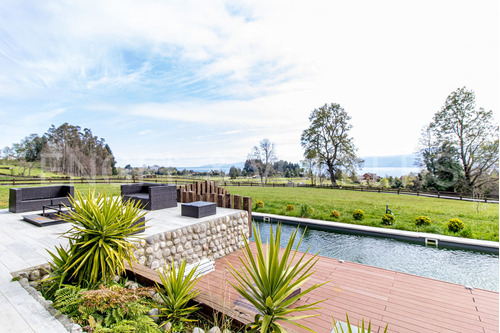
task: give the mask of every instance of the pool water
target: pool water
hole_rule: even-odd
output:
[[[431,247],[384,238],[335,233],[308,227],[298,250],[305,251],[311,246],[309,253],[318,253],[323,256],[416,275],[493,291],[499,291],[499,258],[498,254],[487,253],[472,251]],[[291,234],[297,226],[282,224],[281,246],[286,246]],[[263,242],[268,242],[271,223],[263,222],[255,222],[259,228]],[[300,226],[299,236],[303,233],[305,228]],[[277,224],[272,224],[275,231]]]

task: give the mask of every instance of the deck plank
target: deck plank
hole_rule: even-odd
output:
[[[332,328],[332,315],[336,320],[345,321],[346,312],[352,322],[356,323],[364,318],[365,322],[372,321],[372,332],[383,332],[385,325],[389,324],[388,332],[499,332],[499,293],[480,289],[469,290],[460,285],[364,265],[348,262],[340,262],[333,258],[319,257],[318,262],[314,268],[315,272],[311,278],[302,288],[304,290],[311,285],[329,280],[330,282],[306,295],[294,304],[299,305],[326,299],[320,305],[323,309],[302,313],[306,314],[320,314],[319,317],[304,319],[299,322],[318,332],[330,332]],[[230,264],[239,270],[242,265],[238,257],[244,255],[241,250],[215,261],[215,271],[203,276],[198,284],[201,291],[196,300],[235,318],[244,323],[250,322],[254,315],[251,311],[233,303],[241,296],[230,286],[229,282],[236,283],[228,268]],[[283,325],[290,332],[301,332],[305,331],[287,323]],[[255,244],[251,242],[252,251],[256,251]],[[305,254],[309,259],[312,254]]]

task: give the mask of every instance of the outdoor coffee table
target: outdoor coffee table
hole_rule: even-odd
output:
[[[204,217],[216,214],[216,207],[215,203],[200,201],[182,204],[181,209],[181,216],[184,216],[198,218]]]
[[[42,214],[23,215],[23,219],[26,221],[36,226],[41,227],[58,224],[66,222],[60,218],[60,214],[61,214],[67,211],[67,207],[62,204],[58,204],[56,205],[43,205]],[[47,212],[47,210],[52,210],[56,212]]]

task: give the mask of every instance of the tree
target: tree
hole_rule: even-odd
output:
[[[248,157],[250,161],[253,172],[257,173],[261,179],[261,184],[267,183],[268,176],[272,173],[273,167],[273,162],[277,160],[274,143],[270,142],[267,138],[260,141],[259,146],[254,146],[251,152]]]
[[[303,131],[301,138],[301,144],[304,149],[304,155],[306,159],[314,157],[318,160],[320,164],[325,166],[329,175],[332,185],[337,187],[336,175],[339,171],[348,171],[352,172],[356,167],[360,167],[363,161],[356,156],[356,149],[354,145],[353,140],[349,135],[349,131],[353,127],[348,123],[351,118],[339,104],[332,103],[331,105],[326,104],[319,108],[312,111],[309,118],[310,122],[309,128]]]
[[[238,168],[234,166],[231,166],[229,170],[229,175],[231,179],[235,179],[241,175],[241,170]]]
[[[447,147],[451,160],[457,160],[461,165],[464,181],[464,190],[471,192],[476,188],[484,185],[491,180],[491,174],[498,174],[498,154],[499,142],[498,133],[499,127],[494,122],[492,110],[487,111],[483,108],[476,109],[474,92],[463,87],[451,93],[447,98],[443,107],[434,116],[433,121],[428,125],[428,130],[435,139],[432,147]],[[422,155],[425,161],[425,154],[432,154],[432,152],[423,150]]]

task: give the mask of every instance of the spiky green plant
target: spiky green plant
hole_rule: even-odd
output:
[[[182,322],[189,322],[194,320],[188,317],[200,308],[196,306],[191,306],[188,304],[193,298],[199,294],[200,290],[194,289],[199,280],[195,274],[197,267],[193,267],[185,276],[186,266],[186,260],[181,260],[177,269],[173,260],[169,266],[165,264],[162,270],[157,270],[160,279],[163,287],[157,284],[157,290],[163,302],[162,306],[159,308],[160,316],[165,318],[167,323],[170,321],[174,325],[182,324]]]
[[[105,193],[97,193],[89,190],[85,198],[79,191],[75,191],[75,197],[70,197],[70,202],[73,209],[61,215],[62,219],[67,222],[72,223],[72,228],[62,235],[69,240],[71,245],[70,250],[70,258],[64,268],[66,273],[71,272],[71,279],[77,280],[80,285],[84,281],[89,284],[109,281],[117,274],[125,273],[125,261],[132,265],[136,260],[133,253],[134,248],[133,241],[138,239],[134,234],[144,229],[144,223],[132,224],[145,216],[146,212],[142,211],[139,204],[129,202],[124,204],[121,197],[107,197]]]
[[[231,274],[237,279],[238,285],[228,282],[259,311],[252,322],[247,325],[247,329],[251,332],[286,332],[278,321],[287,322],[312,332],[310,328],[296,322],[297,320],[316,316],[318,315],[289,316],[291,313],[319,309],[316,305],[324,300],[293,307],[293,303],[308,293],[328,282],[313,285],[295,296],[291,296],[296,289],[304,284],[313,273],[312,269],[318,259],[316,254],[306,260],[306,252],[298,255],[298,251],[303,235],[300,239],[295,250],[292,249],[299,227],[293,232],[281,257],[280,252],[281,225],[278,225],[275,235],[271,225],[270,241],[263,245],[260,234],[260,230],[253,225],[257,253],[253,253],[247,240],[244,238],[245,246],[243,250],[244,258],[238,257],[243,265],[240,272],[229,263]]]
[[[70,271],[66,271],[65,267],[70,264],[70,250],[73,245],[70,240],[68,249],[61,245],[55,248],[56,249],[55,253],[48,250],[47,251],[53,259],[49,263],[51,270],[48,278],[41,281],[40,290],[46,299],[52,299],[56,291],[64,284],[69,283],[70,279],[71,273]]]
[[[346,323],[347,331],[344,331],[344,329],[339,322],[335,321],[335,320],[332,316],[333,322],[333,331],[331,332],[338,333],[353,333],[353,329],[350,323],[348,315],[346,313]],[[363,318],[362,321],[361,326],[359,326],[359,321],[357,327],[357,332],[360,333],[371,333],[371,320],[368,324],[368,326],[366,330],[365,329],[365,323]],[[387,324],[384,331],[382,332],[386,333],[388,329],[388,324]]]

